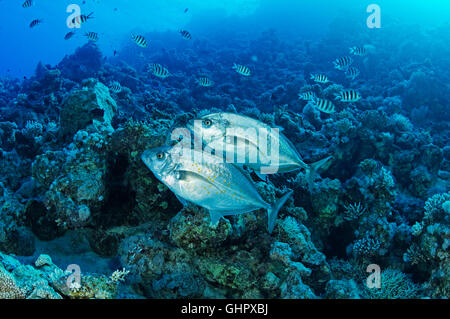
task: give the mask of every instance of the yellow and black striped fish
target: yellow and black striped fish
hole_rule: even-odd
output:
[[[168,70],[161,65],[156,63],[152,63],[154,64],[150,64],[150,70],[153,74],[154,75],[160,78],[167,78],[170,74]]]
[[[339,58],[334,61],[334,67],[339,70],[345,70],[353,63],[353,59],[352,58],[348,56],[344,56],[344,57]]]
[[[299,98],[305,101],[313,101],[317,99],[317,98],[316,94],[312,91],[306,91],[308,92],[299,93]]]
[[[345,73],[347,78],[349,78],[353,80],[357,77],[358,77],[360,73],[359,69],[358,69],[354,67],[350,67],[350,69],[349,67]]]
[[[312,78],[315,82],[324,84],[329,82],[329,80],[327,76],[322,74],[317,74],[315,75],[311,74],[311,80]]]
[[[86,32],[85,35],[88,39],[89,41],[96,42],[99,40],[99,36],[98,33],[94,32]]]
[[[323,99],[315,99],[313,102],[313,103],[317,109],[324,113],[330,114],[335,112],[335,107],[333,103],[331,101]]]
[[[122,88],[119,82],[115,81],[111,82],[111,83],[109,87],[110,88],[112,92],[116,93],[116,94],[121,92],[122,90]]]
[[[251,72],[249,68],[245,66],[241,65],[235,63],[233,67],[234,71],[235,69],[237,73],[242,75],[245,76],[250,76],[251,74]]]
[[[131,36],[133,40],[139,47],[146,48],[147,46],[147,41],[143,36],[139,35],[132,34]]]
[[[26,0],[22,5],[23,8],[29,8],[34,5],[34,1],[32,0]]]
[[[367,49],[366,51],[365,47],[359,47],[355,46],[355,47],[350,48],[350,54],[352,54],[356,56],[366,56],[367,54]]]
[[[30,23],[29,27],[32,28],[36,27],[38,25],[44,21],[40,19],[36,19],[34,20]]]
[[[360,100],[362,98],[360,94],[354,90],[346,90],[342,91],[338,94],[336,94],[336,100],[339,100],[343,102],[356,102]]]
[[[192,35],[190,34],[191,33],[185,30],[180,30],[180,35],[181,33],[182,37],[188,40],[192,39]]]
[[[207,77],[201,77],[196,81],[198,82],[200,86],[206,87],[210,87],[214,85],[214,82]]]

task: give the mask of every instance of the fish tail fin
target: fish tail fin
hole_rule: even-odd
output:
[[[315,77],[314,73],[313,75],[312,73],[310,76],[310,79],[314,79]]]
[[[268,209],[268,230],[271,234],[274,228],[275,224],[279,211],[283,206],[292,194],[294,192],[291,190],[288,192],[279,199],[269,208]]]
[[[332,156],[330,156],[325,158],[314,163],[311,163],[306,169],[306,178],[308,185],[309,191],[312,192],[315,178],[318,173],[317,172],[320,168],[324,166],[331,158],[332,160]]]
[[[88,14],[87,17],[90,18],[95,18],[91,16],[93,15],[92,14],[95,12],[92,12]]]

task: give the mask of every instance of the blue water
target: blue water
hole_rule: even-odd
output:
[[[70,41],[64,41],[63,37],[69,30],[66,25],[66,20],[69,15],[65,10],[69,4],[79,4],[84,14],[94,12],[95,18],[79,33],[84,33],[85,29],[94,30],[103,36],[99,44],[105,55],[109,55],[126,40],[131,31],[162,31],[186,28],[194,32],[200,37],[214,30],[226,34],[233,30],[257,33],[272,28],[289,37],[301,37],[313,40],[327,32],[329,24],[338,16],[343,14],[357,20],[363,28],[367,17],[366,9],[373,1],[359,1],[345,0],[341,1],[287,0],[273,1],[269,0],[231,1],[173,0],[137,1],[115,0],[104,1],[86,0],[84,5],[81,1],[66,1],[36,0],[34,7],[24,9],[19,5],[20,1],[2,0],[0,4],[0,41],[2,49],[0,53],[0,74],[19,77],[31,75],[39,60],[46,64],[54,64],[60,61],[65,55],[73,52],[75,48],[86,42],[82,35]],[[432,27],[447,22],[450,11],[450,4],[439,0],[431,0],[423,4],[419,1],[400,0],[396,1],[381,0],[376,2],[382,9],[383,24],[387,27],[393,19],[402,23]],[[43,19],[44,23],[34,30],[28,27],[32,19]],[[189,8],[188,12],[184,13],[185,8]]]

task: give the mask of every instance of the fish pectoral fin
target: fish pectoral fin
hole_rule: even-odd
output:
[[[209,210],[210,214],[211,222],[210,224],[211,226],[216,227],[218,224],[220,220],[223,216],[222,212],[218,211]]]
[[[183,206],[187,206],[189,204],[188,201],[178,195],[175,195],[180,202],[181,202]]]
[[[262,174],[260,170],[254,170],[254,172],[258,177],[260,179],[263,181],[268,182],[268,175],[266,174]]]

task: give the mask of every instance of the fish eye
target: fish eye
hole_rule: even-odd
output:
[[[204,126],[209,127],[212,125],[212,121],[208,119],[205,119],[203,122]]]
[[[157,154],[156,157],[159,161],[160,160],[164,159],[165,156],[163,152],[161,152]]]

